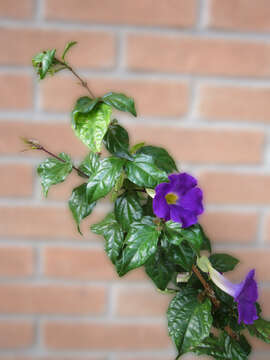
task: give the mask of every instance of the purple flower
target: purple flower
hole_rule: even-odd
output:
[[[232,296],[237,304],[238,310],[238,323],[244,322],[246,324],[252,324],[258,318],[255,304],[258,298],[258,293],[257,284],[254,279],[255,271],[254,269],[250,270],[246,277],[242,282],[238,284],[234,284],[213,268],[209,267],[208,269],[211,280],[220,288],[225,292]]]
[[[186,173],[182,173],[180,174],[175,174],[169,175],[169,182],[159,184],[155,189],[156,193],[153,202],[153,210],[156,216],[162,218],[166,221],[171,220],[175,222],[181,223],[183,228],[186,228],[196,223],[198,215],[202,214],[203,210],[202,200],[203,196],[201,189],[197,187],[197,179]]]

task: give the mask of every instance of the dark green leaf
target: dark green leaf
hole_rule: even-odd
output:
[[[211,335],[195,348],[192,351],[199,355],[209,355],[218,360],[247,360],[251,350],[250,346],[243,335],[241,335],[239,341],[232,339],[226,332],[222,332],[218,338]]]
[[[149,258],[149,257],[155,253],[157,247],[159,232],[156,228],[151,219],[152,218],[145,217],[139,222],[135,222],[131,224],[130,229],[125,240],[125,247],[122,254],[122,263],[121,270],[119,274],[121,276],[125,275],[129,271],[133,269],[137,268],[144,264]]]
[[[107,131],[110,122],[110,118],[112,110],[111,107],[105,104],[99,103],[95,107],[91,112],[84,114],[80,112],[73,112],[72,121],[72,126],[76,134],[84,144],[88,146],[93,152],[100,152],[102,145],[103,138]]]
[[[167,249],[169,261],[182,267],[184,270],[189,271],[191,270],[192,266],[195,262],[195,254],[191,247],[184,241],[178,246],[174,245],[170,245]]]
[[[145,264],[145,270],[147,274],[152,280],[159,289],[164,290],[167,286],[171,279],[175,269],[173,265],[168,261],[167,260],[165,255],[162,249],[157,247],[157,251],[149,258]]]
[[[100,100],[98,98],[92,99],[86,96],[79,98],[76,103],[72,113],[72,116],[76,118],[77,114],[80,113],[85,114],[91,112]]]
[[[188,228],[183,228],[181,232],[182,237],[186,240],[189,245],[191,246],[198,256],[200,255],[200,251],[202,243],[203,243],[203,234],[199,225],[196,224]]]
[[[94,207],[96,204],[95,202],[91,203],[87,202],[86,191],[87,184],[85,183],[73,189],[72,194],[69,200],[69,207],[72,213],[74,219],[77,225],[78,231],[81,233],[79,225],[80,225],[81,220],[88,216],[92,211]]]
[[[173,159],[165,149],[160,147],[150,146],[144,146],[139,149],[137,153],[140,154],[144,154],[150,156],[151,156],[152,160],[153,163],[160,169],[166,172],[167,173],[171,173],[177,171],[178,171],[177,167]]]
[[[235,267],[239,262],[239,260],[232,256],[227,254],[219,253],[221,254],[212,254],[209,258],[210,261],[213,267],[220,272],[225,272],[233,270]]]
[[[182,236],[182,230],[181,224],[174,222],[170,220],[165,223],[165,229],[164,227],[165,235],[169,243],[172,244],[176,245],[180,245],[181,243],[184,239]]]
[[[133,161],[133,159],[131,155],[128,150],[129,146],[129,136],[126,130],[121,126],[117,124],[113,124],[111,125],[110,125],[106,134],[103,140],[104,143],[106,148],[110,153],[120,157],[122,157],[130,160]]]
[[[105,219],[98,223],[91,226],[91,230],[96,234],[101,235],[105,238],[106,241],[105,250],[108,256],[111,260],[113,264],[115,264],[118,269],[118,260],[121,253],[122,247],[123,247],[124,235],[123,231],[121,227],[115,219],[113,211],[105,217]]]
[[[126,95],[119,93],[110,92],[110,93],[105,94],[102,98],[104,102],[105,103],[116,108],[118,110],[128,112],[135,116],[137,116],[133,99],[126,96]]]
[[[193,348],[200,344],[203,340],[209,336],[210,330],[212,325],[211,304],[210,300],[206,299],[203,303],[200,303],[197,298],[198,294],[196,290],[191,288],[183,288],[174,298],[171,302],[167,311],[169,335],[171,336],[178,350],[180,355],[190,351]]]
[[[153,209],[153,199],[149,197],[148,197],[146,202],[143,206],[143,215],[146,216],[154,216]]]
[[[251,325],[246,325],[248,329],[250,334],[257,337],[261,340],[267,343],[270,343],[270,321],[265,320],[260,318],[260,319],[253,321],[255,322]]]
[[[67,53],[70,49],[72,47],[77,44],[77,41],[72,41],[67,43],[63,52],[62,57],[63,61],[65,61],[65,57]]]
[[[126,192],[117,198],[114,208],[115,216],[118,222],[121,224],[124,231],[128,231],[131,224],[132,223],[141,219],[143,214],[143,210],[136,192]]]
[[[139,186],[149,188],[155,188],[159,183],[164,182],[168,182],[168,178],[167,173],[159,169],[152,163],[152,159],[150,156],[143,154],[139,154],[134,156],[134,161],[128,161],[126,165],[126,173],[129,180]]]
[[[84,159],[80,165],[79,164],[79,169],[89,177],[97,170],[100,164],[99,156],[96,153],[90,152]]]
[[[55,158],[49,158],[42,162],[37,169],[37,172],[40,177],[44,195],[46,198],[50,186],[63,182],[72,170],[72,165],[71,158],[66,153],[61,153],[57,156],[64,161],[61,161]]]
[[[110,157],[102,160],[99,166],[91,176],[87,185],[87,198],[90,203],[95,201],[107,195],[113,188],[122,173],[123,163],[125,161],[119,158]]]
[[[200,227],[202,236],[203,237],[203,241],[201,246],[201,250],[205,250],[210,252],[210,253],[212,252],[211,243],[209,239],[205,233],[202,226],[199,224],[197,225]]]
[[[55,52],[56,52],[56,49],[51,49],[53,50],[48,50],[38,54],[32,59],[32,63],[35,68],[36,68],[37,72],[40,77],[40,79],[44,79],[51,66],[53,65]]]

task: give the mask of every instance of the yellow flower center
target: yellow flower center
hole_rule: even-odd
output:
[[[166,200],[168,204],[176,204],[177,200],[178,200],[178,196],[176,194],[172,193],[169,193],[165,195]]]

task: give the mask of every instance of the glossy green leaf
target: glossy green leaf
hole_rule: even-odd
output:
[[[111,212],[100,222],[91,226],[91,230],[96,234],[100,235],[104,237],[106,242],[105,249],[108,256],[112,262],[117,268],[118,261],[123,245],[124,237],[124,233],[120,225],[116,220],[113,212]]]
[[[65,47],[62,55],[62,60],[65,61],[65,57],[68,52],[71,48],[72,47],[77,44],[77,41],[70,41],[72,42],[68,42]]]
[[[130,225],[130,229],[126,237],[125,242],[125,247],[122,254],[122,263],[121,270],[119,274],[121,276],[125,275],[129,271],[133,269],[137,268],[144,264],[156,250],[160,231],[158,231],[150,218],[144,217],[140,222],[136,222]]]
[[[95,171],[90,177],[87,186],[87,198],[90,203],[95,201],[107,195],[113,188],[121,175],[124,161],[123,159],[113,157],[109,157],[102,160],[99,166]]]
[[[208,298],[202,303],[199,302],[197,298],[198,294],[197,291],[191,288],[183,288],[173,299],[170,304],[167,313],[169,334],[172,338],[178,350],[180,355],[190,351],[194,347],[200,344],[203,340],[209,336],[210,330],[212,325],[211,302]]]
[[[170,260],[173,264],[177,264],[183,268],[184,270],[189,271],[191,270],[192,266],[195,262],[196,261],[196,257],[194,252],[190,246],[184,241],[178,246],[174,245],[170,245],[167,249],[168,256]]]
[[[41,178],[41,183],[45,197],[47,196],[49,188],[53,185],[63,182],[72,170],[72,164],[70,156],[64,153],[61,153],[57,156],[64,161],[61,161],[52,157],[47,159],[41,163],[37,169],[37,173]]]
[[[86,96],[82,97],[80,97],[77,101],[73,110],[72,115],[75,119],[77,115],[79,113],[85,114],[91,112],[99,102],[100,101],[99,98],[92,99]]]
[[[208,355],[212,357],[217,360],[247,360],[251,350],[250,346],[247,341],[243,335],[241,335],[238,341],[233,339],[225,332],[221,332],[219,339],[211,334],[208,338],[204,339],[202,343],[195,347],[192,351],[199,355]]]
[[[213,267],[220,272],[225,272],[233,270],[235,267],[239,262],[239,260],[232,256],[227,254],[220,253],[218,254],[212,254],[209,258],[210,261]]]
[[[164,148],[153,146],[144,146],[139,149],[137,153],[140,154],[144,154],[149,156],[152,158],[152,162],[160,169],[164,171],[169,174],[178,171],[177,167],[174,160]]]
[[[84,159],[79,166],[79,170],[80,170],[84,173],[89,177],[97,170],[100,164],[100,160],[98,155],[96,153],[90,152]]]
[[[147,274],[152,280],[159,289],[164,290],[167,286],[171,279],[174,273],[175,269],[173,265],[167,260],[165,254],[161,248],[157,248],[156,252],[149,258],[145,264],[145,270]]]
[[[180,245],[181,243],[184,239],[182,235],[182,230],[181,224],[174,222],[170,220],[165,223],[164,232],[165,230],[165,236],[166,236],[169,243],[172,244],[176,245]]]
[[[115,216],[118,222],[121,224],[124,231],[128,231],[130,226],[133,222],[138,221],[142,218],[143,214],[143,210],[140,201],[136,192],[125,192],[125,193],[118,197],[115,202],[114,209]]]
[[[106,94],[102,97],[102,98],[104,102],[108,105],[112,106],[118,110],[128,112],[135,116],[137,116],[136,110],[135,107],[134,100],[121,93],[117,93],[111,92]]]
[[[186,240],[189,245],[190,245],[199,257],[200,254],[200,250],[204,240],[203,238],[203,234],[201,230],[201,227],[197,224],[194,225],[187,228],[183,228],[181,232],[181,234],[184,240]]]
[[[100,152],[102,145],[103,138],[107,131],[110,122],[110,118],[112,110],[110,106],[104,104],[99,103],[95,107],[91,112],[85,114],[80,112],[73,112],[72,120],[72,126],[76,134],[84,144],[88,146],[93,152]]]
[[[131,155],[128,150],[129,146],[129,136],[126,130],[121,126],[117,124],[111,124],[109,127],[107,132],[103,140],[104,143],[106,148],[111,154],[128,159],[132,161],[133,159]]]
[[[87,202],[86,191],[87,184],[85,183],[73,189],[72,194],[69,200],[69,207],[72,213],[74,219],[77,225],[78,231],[81,233],[79,225],[80,225],[81,220],[88,216],[92,211],[94,207],[96,204],[95,202],[91,203]]]
[[[50,68],[53,64],[55,58],[54,58],[56,50],[57,49],[51,49],[53,50],[48,50],[38,54],[32,59],[32,63],[34,67],[35,68],[36,68],[38,74],[40,78],[40,79],[44,79]]]
[[[210,253],[212,252],[211,243],[209,239],[205,233],[202,226],[199,224],[196,225],[199,226],[201,231],[201,236],[202,234],[203,241],[201,245],[201,250],[205,250],[209,252]]]
[[[267,343],[270,343],[270,321],[265,320],[260,318],[260,319],[253,321],[255,322],[251,325],[246,325],[248,329],[250,334],[257,337],[261,340]]]
[[[151,156],[143,154],[139,154],[134,156],[134,161],[128,161],[126,165],[126,173],[129,180],[139,186],[147,188],[155,188],[159,183],[164,182],[168,182],[168,177],[165,171],[160,170],[153,164]]]

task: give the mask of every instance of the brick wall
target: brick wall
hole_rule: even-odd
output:
[[[133,141],[144,140],[167,147],[184,169],[197,175],[204,190],[207,211],[202,220],[218,251],[226,250],[243,260],[233,278],[238,282],[249,268],[256,267],[265,317],[270,317],[270,273],[269,268],[270,246],[270,128],[270,0],[16,0],[0,0],[0,172],[0,360],[68,359],[74,360],[170,360],[174,354],[167,335],[164,315],[169,299],[155,291],[141,271],[135,271],[122,280],[118,279],[104,254],[102,241],[88,231],[89,221],[83,223],[84,237],[78,236],[65,203],[71,187],[79,181],[75,176],[51,190],[48,200],[43,200],[35,169],[41,158],[41,154],[22,152],[19,135],[37,138],[54,152],[65,151],[78,158],[87,152],[74,136],[69,126],[69,112],[76,97],[85,92],[67,73],[38,84],[31,67],[31,57],[41,49],[51,47],[62,48],[65,42],[76,39],[79,43],[68,58],[88,81],[96,95],[111,90],[124,91],[136,99],[139,117],[135,120],[127,116],[118,116],[132,132]],[[251,360],[268,360],[270,347],[253,340],[256,350]],[[93,223],[102,216],[107,205],[103,203],[90,219]]]

